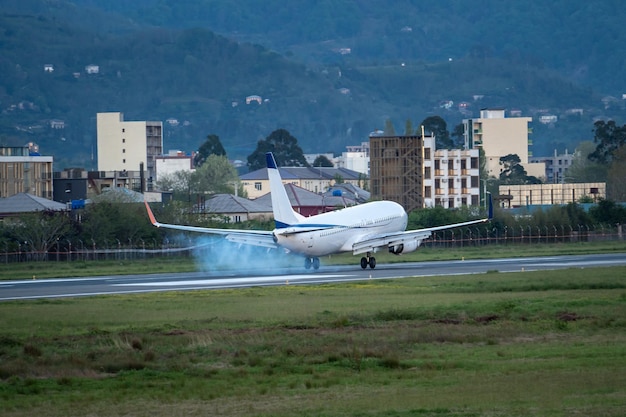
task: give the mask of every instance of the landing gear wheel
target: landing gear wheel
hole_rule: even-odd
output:
[[[369,260],[369,265],[371,269],[374,269],[376,265],[376,261],[375,257],[370,257]]]
[[[316,257],[312,259],[312,265],[314,270],[318,270],[320,266],[320,262],[319,258]]]
[[[305,261],[304,265],[307,270],[311,269],[311,266],[314,270],[318,270],[320,266],[320,262],[319,258],[315,257],[311,258],[307,257],[304,261]]]
[[[362,257],[360,263],[361,263],[361,267],[362,269],[366,269],[368,265],[368,261],[366,257]]]

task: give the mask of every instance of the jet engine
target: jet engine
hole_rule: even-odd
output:
[[[398,255],[402,253],[407,253],[415,251],[419,246],[421,242],[422,241],[415,240],[414,240],[402,243],[391,246],[389,246],[389,252]]]

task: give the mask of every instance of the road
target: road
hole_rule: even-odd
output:
[[[48,298],[55,298],[168,291],[179,291],[264,286],[316,284],[338,282],[359,281],[371,279],[393,279],[420,276],[474,274],[492,271],[509,272],[626,265],[626,254],[598,254],[588,255],[515,258],[480,260],[469,260],[387,264],[380,264],[374,269],[361,270],[357,265],[331,266],[322,266],[319,271],[311,272],[288,270],[275,270],[266,275],[260,274],[258,270],[253,270],[235,273],[229,272],[207,272],[109,276],[31,280],[0,281],[0,301]]]

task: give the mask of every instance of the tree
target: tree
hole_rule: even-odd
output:
[[[159,189],[173,192],[174,199],[187,201],[192,191],[191,189],[192,185],[192,176],[193,172],[189,170],[181,170],[168,174],[159,176],[159,180],[156,182]]]
[[[205,162],[209,155],[226,156],[226,152],[220,141],[219,136],[213,134],[207,135],[207,140],[201,145],[194,157],[194,167],[200,167]]]
[[[266,158],[265,154],[268,152],[273,152],[276,163],[280,166],[298,166],[305,167],[309,166],[305,158],[302,150],[298,144],[297,139],[290,134],[286,129],[278,129],[273,132],[264,140],[259,141],[256,149],[252,154],[247,157],[249,170],[252,171],[266,167]]]
[[[526,171],[521,164],[521,160],[517,154],[509,154],[498,159],[503,168],[499,178],[501,184],[537,184],[542,183],[535,176],[528,176]]]
[[[607,182],[607,197],[615,201],[619,201],[623,202],[626,201],[626,145],[624,145],[613,152],[612,161],[611,165],[608,171]]]
[[[453,143],[450,137],[445,120],[439,116],[430,116],[423,120],[421,124],[423,126],[425,134],[430,134],[435,136],[436,148],[441,149],[450,149],[453,147]]]
[[[589,211],[590,216],[597,222],[602,223],[606,223],[610,225],[621,224],[626,224],[626,208],[610,200],[601,199],[598,204],[590,208]]]
[[[44,211],[42,212],[25,214],[19,217],[19,221],[14,226],[11,231],[16,240],[24,244],[38,254],[40,259],[44,259],[45,255],[58,241],[66,236],[71,231],[71,223],[66,213],[51,211]]]
[[[333,164],[326,156],[322,155],[318,155],[314,161],[312,165],[314,167],[331,167],[335,166]]]
[[[412,125],[412,121],[409,119],[407,119],[405,123],[405,135],[409,136],[414,134],[415,132],[415,131]]]
[[[232,165],[225,156],[220,156],[213,154],[206,159],[206,162],[193,173],[191,178],[192,188],[192,192],[203,195],[210,194],[234,193],[235,188],[238,182],[238,177],[236,169]]]
[[[594,141],[597,145],[595,151],[589,155],[589,159],[596,162],[608,164],[612,162],[614,152],[619,148],[626,145],[626,125],[619,127],[613,120],[607,121],[609,122],[600,121],[594,122]]]
[[[565,175],[565,180],[570,183],[583,182],[606,182],[608,166],[592,160],[588,157],[594,152],[595,146],[591,141],[580,142],[580,144],[575,150],[571,166],[568,169]]]
[[[389,119],[388,118],[385,122],[384,135],[387,136],[395,136],[395,130],[393,124],[393,122]]]
[[[463,123],[460,123],[455,126],[453,131],[451,135],[453,147],[459,149],[460,149],[464,148],[465,144],[465,139],[464,132],[465,128]]]

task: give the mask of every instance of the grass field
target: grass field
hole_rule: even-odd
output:
[[[626,266],[541,272],[497,273],[448,277],[423,277],[344,284],[162,293],[0,303],[0,416],[25,416],[331,416],[622,416],[626,415]]]

